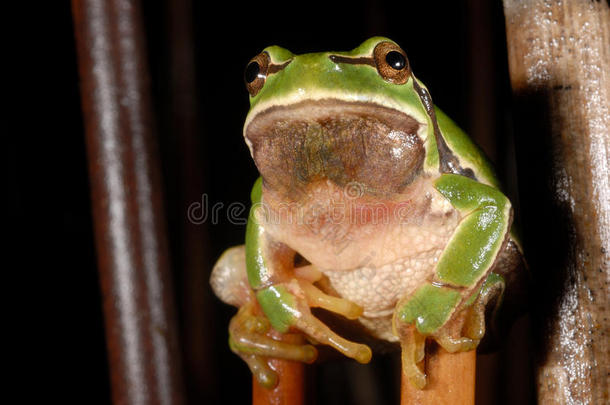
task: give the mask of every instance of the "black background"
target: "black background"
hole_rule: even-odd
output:
[[[104,327],[94,248],[89,185],[70,2],[59,1],[31,10],[24,10],[17,36],[29,39],[8,59],[18,72],[6,79],[19,87],[11,107],[19,112],[18,126],[8,135],[5,152],[9,222],[17,221],[8,246],[16,258],[16,272],[24,277],[19,287],[20,304],[31,309],[14,324],[29,326],[25,348],[18,351],[20,373],[31,386],[20,394],[25,399],[40,393],[39,382],[50,382],[43,395],[70,403],[111,403],[104,335]],[[418,78],[427,85],[436,104],[468,132],[476,119],[470,104],[469,84],[480,67],[472,65],[472,52],[467,39],[481,21],[473,20],[473,8],[480,7],[479,1],[433,2],[356,1],[342,4],[330,2],[194,2],[192,17],[194,28],[197,104],[206,190],[211,203],[248,202],[250,187],[258,175],[240,132],[249,105],[242,77],[246,63],[264,47],[275,43],[297,53],[327,50],[349,50],[373,35],[389,36],[403,47]],[[179,158],[165,147],[173,135],[168,131],[168,77],[167,2],[144,0],[143,9],[158,137],[166,190],[172,188],[171,168]],[[234,310],[213,299],[214,324],[209,327],[216,339],[209,367],[214,371],[216,386],[189,388],[191,398],[216,403],[247,403],[250,393],[249,370],[226,346],[226,326]],[[514,184],[509,157],[502,148],[510,143],[510,93],[501,2],[493,2],[483,14],[491,29],[476,31],[491,37],[491,64],[485,68],[493,70],[495,134],[500,151],[496,154],[501,176],[508,185]],[[317,403],[359,403],[349,378],[362,372],[345,361],[319,367],[315,377]],[[226,247],[243,243],[244,227],[221,220],[210,228],[210,254],[205,272],[209,272],[214,261]],[[376,403],[397,403],[395,360],[383,357],[374,364],[379,392]],[[165,193],[170,245],[175,251],[178,240],[171,222],[182,214],[171,193]],[[175,277],[180,279],[180,262],[173,253]]]

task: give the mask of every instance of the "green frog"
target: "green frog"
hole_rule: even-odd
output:
[[[296,55],[278,46],[268,47],[250,61],[244,74],[251,105],[242,133],[260,174],[252,189],[245,245],[230,248],[218,259],[211,276],[211,286],[220,299],[239,308],[229,325],[229,347],[245,361],[262,386],[273,387],[279,378],[266,362],[269,357],[313,363],[317,356],[316,345],[327,345],[363,364],[371,361],[371,346],[345,338],[311,309],[318,308],[356,326],[362,336],[400,347],[403,371],[415,386],[422,389],[427,382],[423,364],[426,342],[432,340],[449,352],[474,351],[486,332],[486,314],[498,307],[509,279],[525,268],[520,244],[512,229],[513,212],[509,199],[502,193],[490,163],[462,130],[434,104],[426,87],[414,76],[405,52],[392,40],[375,36],[349,52],[327,52]],[[280,333],[299,332],[308,339],[304,344],[287,343],[269,337],[270,328]]]

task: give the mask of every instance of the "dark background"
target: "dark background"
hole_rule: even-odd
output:
[[[193,175],[199,179],[210,203],[248,202],[250,188],[258,174],[240,133],[249,103],[242,76],[247,61],[268,45],[277,44],[297,53],[328,50],[349,50],[373,35],[389,36],[403,47],[418,78],[427,85],[436,104],[474,137],[497,163],[501,179],[507,184],[509,196],[516,196],[512,151],[510,93],[501,2],[482,0],[448,2],[372,1],[341,3],[324,2],[193,2],[191,17],[194,45],[197,153],[201,160],[201,172]],[[97,271],[77,66],[70,2],[56,1],[36,9],[36,15],[26,20],[29,46],[20,49],[10,61],[20,72],[13,79],[21,90],[12,105],[25,114],[19,118],[19,129],[8,138],[5,158],[10,222],[18,222],[9,245],[23,277],[19,296],[33,308],[21,321],[31,328],[26,350],[18,351],[26,380],[49,382],[48,398],[61,398],[64,403],[111,403],[102,311]],[[165,192],[165,202],[181,338],[191,333],[184,313],[184,258],[180,230],[187,211],[177,189],[186,179],[177,179],[181,158],[175,146],[169,80],[170,72],[169,1],[144,1],[143,8],[159,147]],[[208,358],[205,363],[191,364],[189,348],[183,348],[187,389],[191,403],[248,403],[251,382],[246,365],[228,350],[226,328],[234,310],[211,297],[207,283],[199,284],[205,308],[196,308],[206,320],[202,333],[207,335]],[[319,366],[313,376],[317,404],[368,403],[366,398],[374,398],[375,403],[397,404],[397,359],[381,356],[369,370],[341,361]],[[194,253],[203,255],[202,280],[207,278],[215,259],[228,247],[243,243],[245,227],[233,224],[221,216],[217,224],[204,224],[206,246]],[[515,393],[508,389],[500,388],[504,400]],[[20,393],[26,399],[38,390],[33,389]]]

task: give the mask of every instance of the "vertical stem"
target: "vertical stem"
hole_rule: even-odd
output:
[[[610,369],[608,285],[610,274],[610,9],[608,2],[543,0],[504,0],[510,71],[516,106],[515,128],[524,228],[524,240],[535,282],[535,311],[538,402],[543,403],[568,403],[595,404],[608,402],[608,376]]]
[[[403,373],[401,381],[401,405],[436,405],[441,404],[474,405],[475,391],[476,350],[451,354],[439,347],[436,351],[426,353],[425,372],[427,376],[427,386],[422,390],[416,389]]]
[[[76,36],[91,185],[97,255],[102,290],[113,399],[114,404],[182,404],[183,400],[180,360],[177,338],[171,281],[157,157],[154,145],[149,83],[139,2],[132,0],[72,0]]]
[[[260,386],[254,377],[252,381],[252,405],[303,405],[305,402],[305,366],[303,363],[284,360],[273,359],[268,361],[272,368],[278,373],[279,379],[278,385],[274,389],[269,390]],[[302,344],[304,339],[302,335],[296,334],[280,334],[274,331],[270,333],[274,339],[281,340],[286,342]]]

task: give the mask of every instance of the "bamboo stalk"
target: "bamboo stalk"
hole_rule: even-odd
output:
[[[279,379],[279,384],[273,389],[267,389],[261,386],[253,376],[252,382],[252,405],[303,405],[305,402],[305,365],[299,362],[275,359],[270,359],[268,364],[278,373]],[[299,334],[282,334],[272,331],[270,336],[278,340],[291,343],[300,344],[304,342],[303,336]]]
[[[475,401],[475,384],[476,354],[475,350],[467,352],[451,354],[440,348],[432,352],[427,352],[426,357],[425,371],[427,376],[427,386],[422,390],[415,388],[402,372],[401,382],[401,405],[441,405],[445,404],[460,405],[473,405]]]
[[[608,403],[608,377],[610,370],[608,283],[610,271],[610,62],[610,6],[607,2],[576,0],[504,0],[510,74],[515,100],[515,132],[525,247],[534,279],[533,316],[538,401],[545,404],[568,403],[595,404]]]

